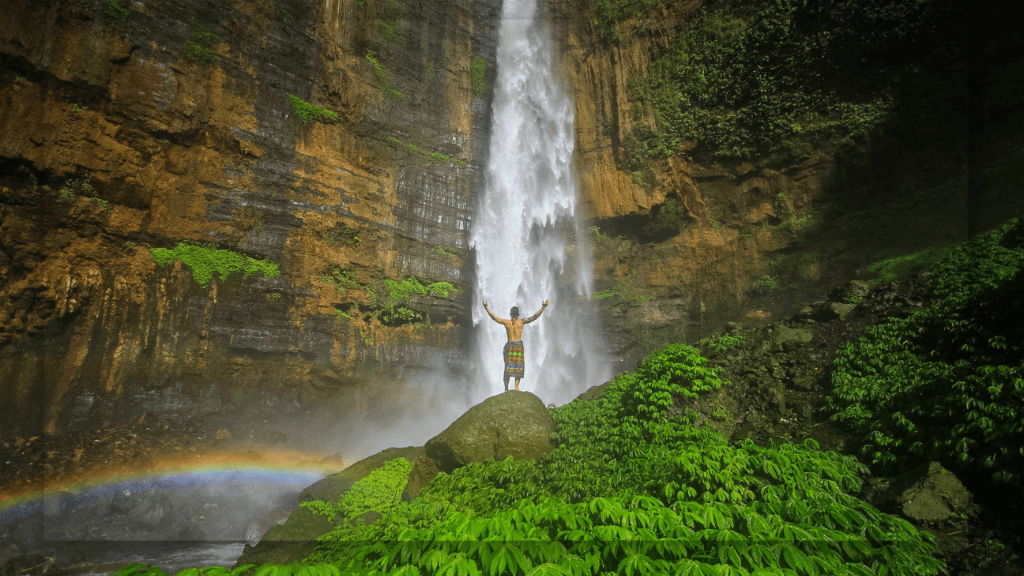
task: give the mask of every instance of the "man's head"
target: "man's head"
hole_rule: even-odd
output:
[[[515,306],[511,308],[510,314],[512,318],[518,318],[520,313],[519,308]]]

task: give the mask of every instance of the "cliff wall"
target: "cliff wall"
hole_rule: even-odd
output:
[[[611,3],[553,2],[548,5],[562,57],[562,69],[576,101],[576,158],[582,201],[591,225],[596,287],[611,355],[621,369],[633,369],[639,358],[667,341],[694,342],[720,330],[727,321],[756,327],[799,310],[809,302],[824,299],[829,289],[866,271],[866,264],[967,239],[966,91],[967,79],[965,27],[957,12],[942,12],[943,2],[934,2],[934,17],[909,63],[881,54],[867,54],[878,59],[835,72],[844,83],[878,73],[894,79],[896,103],[878,129],[852,147],[806,145],[796,154],[764,153],[742,160],[716,160],[707,154],[692,154],[702,143],[696,137],[639,168],[630,156],[640,136],[665,132],[652,100],[652,62],[668,53],[674,40],[703,14],[737,8],[748,18],[759,8],[742,2],[708,3],[694,0],[683,2]],[[619,19],[608,26],[609,14]]]
[[[115,2],[15,0],[5,4],[0,33],[0,335],[0,437],[72,431],[147,411],[157,416],[219,418],[248,411],[276,417],[330,400],[351,410],[365,409],[372,398],[400,392],[393,384],[407,373],[437,362],[458,365],[467,291],[466,235],[486,144],[491,64],[474,87],[470,69],[474,58],[494,63],[498,3],[490,0],[416,3],[403,0],[239,0]],[[277,277],[231,275],[202,284],[182,262],[158,267],[149,248],[171,248],[190,240],[216,259],[232,253],[279,265]],[[298,116],[304,102],[337,113],[308,125]]]

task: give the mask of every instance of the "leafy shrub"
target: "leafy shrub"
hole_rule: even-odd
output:
[[[213,48],[221,41],[221,37],[210,32],[204,27],[193,17],[191,20],[191,27],[189,36],[184,46],[184,54],[186,58],[198,61],[205,65],[216,63],[216,54]]]
[[[91,194],[94,190],[89,176],[78,178],[66,180],[62,186],[58,189],[58,194],[57,201],[61,203],[68,203],[74,201],[75,194]],[[102,201],[97,198],[89,198],[89,200],[97,203],[106,208],[107,206],[106,201]],[[41,187],[45,190],[49,190],[49,187],[45,185]]]
[[[344,292],[351,289],[355,289],[361,286],[355,279],[350,271],[338,268],[334,268],[328,273],[321,274],[318,281],[335,284],[339,292]]]
[[[199,244],[192,242],[180,242],[173,249],[159,248],[151,248],[150,252],[155,263],[160,266],[170,265],[179,260],[190,269],[193,278],[205,289],[217,273],[221,282],[225,282],[232,273],[241,272],[243,280],[253,275],[259,275],[269,278],[277,277],[280,273],[277,264],[264,260],[257,260],[228,250],[218,249],[214,243]]]
[[[351,519],[368,512],[387,513],[401,501],[401,494],[407,484],[413,466],[407,459],[399,457],[389,461],[352,485],[341,497],[337,505],[332,505],[319,500],[302,502],[301,506],[307,508],[331,521],[339,514],[345,518]]]
[[[414,295],[447,298],[450,292],[459,290],[448,282],[439,282],[423,285],[415,276],[398,281],[384,278],[381,288],[371,295],[374,302],[375,313],[383,323],[403,323],[412,322],[421,318],[420,313],[410,309],[406,306]]]
[[[336,112],[311,104],[292,94],[288,93],[288,97],[295,115],[301,119],[304,124],[309,124],[317,122],[330,123],[337,122],[339,116]]]
[[[1024,366],[1021,357],[1024,328],[1005,313],[1024,295],[1024,243],[1014,239],[1024,233],[1024,224],[1016,218],[999,228],[951,249],[932,269],[928,281],[933,300],[932,306],[907,318],[894,318],[866,330],[864,336],[837,352],[833,394],[828,401],[834,419],[848,423],[858,436],[855,446],[878,471],[893,471],[935,458],[959,469],[988,473],[995,482],[1023,485],[1024,454],[1018,449],[1024,442]]]
[[[870,282],[874,283],[893,281],[906,276],[913,272],[918,271],[929,265],[936,263],[940,258],[948,252],[949,247],[933,247],[915,253],[896,256],[878,261],[866,266],[867,271],[880,276]]]
[[[701,339],[700,344],[705,345],[714,350],[721,352],[734,347],[741,343],[745,340],[745,336],[742,334],[735,335],[722,335],[710,338]]]
[[[91,197],[86,199],[96,204],[100,207],[106,210],[110,211],[109,201],[94,197]]]

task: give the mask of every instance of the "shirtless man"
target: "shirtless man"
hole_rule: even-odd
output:
[[[509,389],[509,382],[511,378],[515,377],[515,390],[519,391],[520,379],[524,377],[525,368],[524,349],[522,339],[523,325],[536,321],[549,304],[549,300],[545,300],[540,310],[532,316],[524,320],[519,318],[519,307],[512,307],[510,314],[512,319],[502,319],[497,317],[489,310],[487,302],[483,301],[483,306],[492,319],[505,327],[508,339],[503,352],[505,367],[503,378],[506,393]]]

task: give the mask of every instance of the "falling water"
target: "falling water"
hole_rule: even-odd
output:
[[[540,319],[524,328],[526,372],[521,388],[535,393],[547,403],[566,403],[590,386],[604,382],[611,372],[603,351],[599,325],[591,312],[592,265],[583,243],[586,237],[577,207],[577,194],[571,166],[574,143],[574,115],[572,99],[553,77],[550,36],[538,15],[537,0],[505,0],[499,33],[496,80],[485,191],[480,202],[470,241],[476,251],[477,277],[473,314],[479,358],[476,393],[489,395],[502,389],[504,329],[490,320],[481,306],[484,299],[499,317],[508,318],[511,306],[518,306],[524,319],[537,312],[546,298],[552,302]]]

